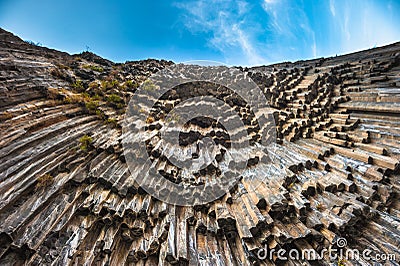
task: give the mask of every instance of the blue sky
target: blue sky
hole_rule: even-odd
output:
[[[73,0],[65,1],[43,0],[0,0],[0,26],[27,40],[38,42],[45,46],[73,53],[78,53],[87,49],[106,58],[119,62],[150,58],[166,59],[181,62],[192,60],[210,60],[222,62],[231,65],[255,65],[286,61],[292,61],[346,53],[400,41],[400,1],[370,0],[305,0],[301,1],[289,0],[279,0],[239,1],[223,0],[139,1],[133,0],[111,1],[102,0],[92,1]]]

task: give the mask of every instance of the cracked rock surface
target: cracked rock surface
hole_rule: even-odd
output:
[[[151,59],[117,64],[88,52],[73,55],[29,44],[0,28],[0,265],[328,265],[337,262],[326,256],[314,261],[289,259],[283,262],[276,256],[262,260],[256,256],[259,249],[312,249],[318,252],[336,244],[338,238],[347,238],[345,249],[372,250],[371,255],[384,253],[396,254],[397,261],[391,261],[392,265],[400,265],[400,184],[399,171],[400,149],[400,43],[337,57],[241,69],[259,85],[273,111],[276,127],[276,139],[272,169],[277,177],[260,184],[253,192],[251,181],[244,179],[222,197],[208,204],[191,207],[172,206],[154,198],[135,183],[129,172],[122,149],[121,128],[127,104],[138,86],[154,73],[173,64],[169,61]],[[147,147],[158,172],[171,181],[201,183],[218,174],[229,142],[223,127],[216,121],[204,118],[190,120],[186,132],[181,132],[180,144],[186,146],[204,137],[212,138],[219,146],[215,162],[187,181],[178,167],[163,158],[155,137]],[[244,122],[244,130],[249,134],[251,147],[258,147],[260,133],[245,103],[228,91],[206,86],[198,89],[200,94],[211,94],[224,101],[239,113]],[[149,131],[157,133],[165,122],[165,114],[177,103],[192,96],[196,91],[188,86],[171,91],[160,100],[157,112],[147,122]],[[266,163],[263,153],[252,152],[246,167],[255,176],[264,176]],[[346,265],[369,265],[370,260],[345,261]]]

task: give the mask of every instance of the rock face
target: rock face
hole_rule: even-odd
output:
[[[346,249],[371,250],[370,258],[377,254],[395,254],[397,259],[391,263],[397,265],[400,258],[399,244],[400,232],[399,170],[400,148],[400,43],[338,57],[242,69],[259,85],[274,111],[277,141],[274,156],[279,159],[271,166],[281,178],[262,183],[255,191],[250,190],[251,184],[243,178],[228,194],[210,204],[192,207],[172,206],[153,198],[132,182],[121,146],[121,127],[126,105],[138,86],[152,74],[174,63],[165,61],[149,60],[116,64],[88,52],[72,55],[28,44],[0,28],[0,265],[167,265],[171,264],[194,265],[270,265],[284,263],[291,265],[325,265],[329,263],[365,265],[372,262],[363,259],[342,261],[330,259],[327,254],[315,261],[296,259],[283,260],[276,255],[262,259],[256,255],[261,248],[305,251],[309,249],[318,252],[331,246]],[[203,117],[190,121],[192,131],[183,132],[180,140],[183,146],[193,143],[202,135],[210,137],[223,146],[227,144],[223,128],[216,122]],[[239,112],[254,145],[259,141],[259,131],[245,105],[227,92],[220,91],[219,97]],[[188,89],[178,88],[160,100],[158,116],[146,121],[150,130],[158,131],[170,105],[188,97]],[[182,182],[180,172],[170,162],[160,159],[157,168],[163,176],[175,182]],[[263,155],[255,155],[246,166],[257,175],[263,175]],[[224,154],[219,153],[215,164],[199,173],[199,179],[216,174]],[[148,147],[153,159],[159,160],[161,152],[153,144]],[[201,88],[202,93],[214,93],[208,88]],[[336,242],[346,237],[347,245]]]

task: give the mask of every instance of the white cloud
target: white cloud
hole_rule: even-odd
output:
[[[193,0],[188,2],[180,2],[177,6],[184,10],[185,16],[183,22],[186,28],[196,34],[200,33],[206,37],[209,46],[221,52],[229,64],[253,65],[288,60],[295,60],[350,52],[396,41],[400,35],[400,30],[397,26],[399,19],[390,12],[395,9],[390,5],[384,5],[385,12],[378,3],[361,0],[351,0],[338,3],[333,0],[326,1],[325,7],[320,10],[316,10],[302,1],[276,0],[261,0],[257,5],[247,0]]]
[[[264,5],[269,5],[274,4],[278,1],[276,0],[264,0]]]
[[[273,34],[276,35],[284,35],[290,37],[294,37],[292,30],[293,30],[291,21],[292,19],[290,12],[284,2],[281,1],[279,2],[275,0],[264,0],[262,6],[264,10],[268,15],[270,21],[268,26],[270,27]]]
[[[305,10],[306,7],[301,3],[294,3],[291,1],[286,1],[282,0],[278,1],[268,0],[264,0],[263,7],[268,16],[268,24],[270,35],[274,37],[274,40],[271,40],[271,44],[275,47],[279,47],[279,51],[275,52],[281,55],[285,55],[286,58],[280,60],[290,60],[288,54],[292,55],[296,59],[307,57],[317,57],[317,44],[314,31],[310,24],[309,18]],[[296,44],[296,48],[291,50],[290,46],[294,44]]]
[[[265,64],[267,60],[258,53],[257,48],[258,45],[254,35],[253,29],[247,25],[246,15],[248,12],[248,3],[244,1],[239,1],[227,0],[223,1],[213,0],[198,0],[196,1],[177,4],[177,6],[187,11],[188,15],[184,20],[184,25],[193,32],[204,32],[211,33],[212,37],[208,40],[208,44],[214,48],[222,52],[228,60],[235,64],[239,63],[245,65],[250,65]],[[231,58],[233,53],[237,55],[237,47],[243,59],[237,58]]]
[[[315,34],[313,34],[313,42],[312,47],[313,57],[316,58],[317,58],[317,47],[315,38]]]
[[[244,1],[237,1],[239,15],[244,15],[248,10],[248,3]]]
[[[387,5],[383,5],[378,2],[373,2],[361,0],[346,1],[343,5],[336,5],[336,16],[331,18],[334,26],[336,30],[337,42],[335,49],[337,49],[337,53],[346,53],[388,44],[399,40],[400,32],[399,28],[397,26],[399,23],[390,17],[390,13],[391,7]]]
[[[255,50],[255,49],[249,40],[248,36],[236,25],[232,28],[237,34],[239,38],[238,39],[240,46],[244,52],[249,61],[250,65],[256,65],[260,64],[265,63],[265,59],[260,56]]]
[[[346,36],[348,42],[351,38],[351,36],[349,28],[349,10],[347,7],[345,11],[344,22],[344,32]]]

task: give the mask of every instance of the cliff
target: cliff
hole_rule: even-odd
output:
[[[279,177],[260,184],[255,191],[250,190],[251,184],[244,179],[222,197],[210,203],[193,207],[173,206],[156,199],[135,184],[130,175],[122,147],[122,125],[127,104],[139,85],[154,73],[174,64],[168,61],[148,60],[117,64],[88,52],[73,55],[29,44],[8,32],[0,30],[0,265],[7,265],[233,265],[271,265],[283,263],[277,256],[263,260],[256,256],[261,248],[275,249],[320,250],[338,245],[337,239],[346,238],[347,244],[344,249],[372,249],[372,254],[393,253],[399,258],[400,220],[399,179],[400,139],[400,43],[338,57],[242,69],[259,85],[274,112],[276,130],[275,159],[271,166]],[[156,168],[167,177],[178,182],[180,173],[170,163],[160,160]],[[331,261],[327,254],[318,261],[288,259],[287,265],[326,265]],[[263,175],[262,156],[255,154],[247,167],[257,175]],[[246,122],[244,130],[252,133],[254,143],[258,141],[258,128]],[[146,122],[156,130],[163,123],[160,117]],[[371,262],[361,260],[345,261],[346,265],[367,265]],[[168,101],[178,101],[186,96],[184,91]],[[213,175],[216,170],[208,168],[201,176]],[[205,124],[202,130],[213,131],[212,126]],[[223,142],[222,136],[215,134],[214,139]],[[242,117],[246,111],[239,108]]]

